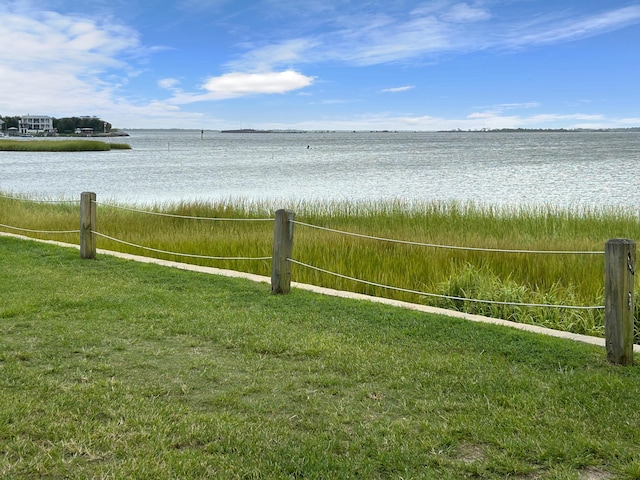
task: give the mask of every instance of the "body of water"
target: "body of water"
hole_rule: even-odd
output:
[[[207,199],[287,200],[372,200],[401,199],[411,201],[452,200],[501,205],[531,205],[550,204],[562,207],[587,206],[623,206],[640,210],[638,167],[640,160],[640,132],[462,132],[458,133],[394,132],[231,133],[163,130],[133,130],[130,137],[107,139],[114,142],[129,143],[133,149],[104,152],[50,153],[0,152],[0,191],[12,193],[27,193],[39,198],[78,198],[82,191],[95,191],[100,201],[114,200],[137,204],[182,200]]]

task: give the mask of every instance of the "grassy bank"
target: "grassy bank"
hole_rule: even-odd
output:
[[[589,251],[603,252],[605,242],[611,238],[640,238],[640,222],[634,214],[610,210],[563,210],[551,208],[495,208],[469,204],[445,203],[405,204],[401,202],[367,203],[303,203],[283,205],[255,202],[230,201],[215,203],[198,202],[159,204],[148,208],[152,212],[189,216],[223,218],[271,218],[276,208],[285,207],[295,211],[297,221],[327,228],[387,238],[442,245],[504,249]],[[409,290],[461,297],[512,302],[588,306],[603,305],[604,255],[550,255],[465,251],[399,244],[343,235],[296,224],[293,255],[295,260],[343,275]],[[151,248],[187,254],[228,257],[262,257],[271,255],[273,222],[217,222],[164,217],[98,205],[98,231],[106,235]],[[367,285],[295,265],[292,276],[295,281],[455,309],[580,333],[603,335],[603,312],[599,310],[573,310],[495,305],[439,299]],[[0,198],[0,223],[30,229],[57,230],[78,229],[78,205],[55,205]],[[266,275],[270,275],[270,261],[210,260],[156,253],[100,238],[98,247]],[[78,234],[47,236],[52,239],[78,243]]]
[[[107,151],[113,149],[128,149],[132,148],[128,144],[114,143],[92,140],[20,140],[0,139],[0,151],[48,152],[69,152],[92,151]]]
[[[608,365],[602,348],[497,327],[297,291],[288,296],[270,296],[268,285],[122,261],[104,255],[94,261],[79,260],[76,250],[0,237],[0,477],[16,479],[45,478],[254,478],[597,479],[640,479],[639,367],[621,368]]]

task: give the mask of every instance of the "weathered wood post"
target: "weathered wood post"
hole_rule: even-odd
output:
[[[96,256],[96,237],[95,233],[96,223],[96,194],[92,192],[84,192],[81,194],[80,211],[80,254],[82,259],[94,259]]]
[[[286,294],[290,292],[291,276],[291,263],[288,258],[291,258],[293,243],[294,213],[280,208],[275,215],[274,236],[272,260],[271,289],[272,294]]]
[[[622,365],[633,365],[634,314],[634,282],[636,259],[636,246],[634,241],[623,239],[612,239],[607,242],[605,248],[605,335],[607,358],[609,362]]]

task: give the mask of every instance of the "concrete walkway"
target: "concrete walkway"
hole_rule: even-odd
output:
[[[325,295],[346,298],[369,301],[422,312],[447,316],[477,322],[494,324],[531,332],[605,347],[605,339],[596,337],[560,331],[538,326],[518,323],[472,314],[406,302],[320,287],[296,282],[292,282],[292,287]],[[245,279],[261,283],[270,283],[270,277],[235,271],[194,265],[129,254],[100,249],[96,249],[98,254],[114,256],[123,259],[181,269],[209,274]],[[34,239],[30,237],[0,232],[0,236],[5,236],[28,240],[36,241],[79,250],[79,246],[60,242]],[[634,345],[634,352],[640,352],[640,345]]]

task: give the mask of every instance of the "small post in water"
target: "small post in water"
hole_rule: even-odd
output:
[[[290,292],[291,276],[291,262],[288,260],[291,256],[293,243],[294,213],[283,209],[276,211],[275,217],[273,251],[272,262],[271,287],[272,294],[286,294]]]
[[[95,234],[96,220],[96,194],[92,192],[84,192],[81,194],[80,211],[80,254],[82,259],[94,259],[96,256],[96,238]]]
[[[634,283],[636,259],[636,245],[632,240],[622,239],[612,239],[607,242],[605,248],[605,337],[607,357],[608,361],[614,364],[625,365],[633,365],[634,313]]]

